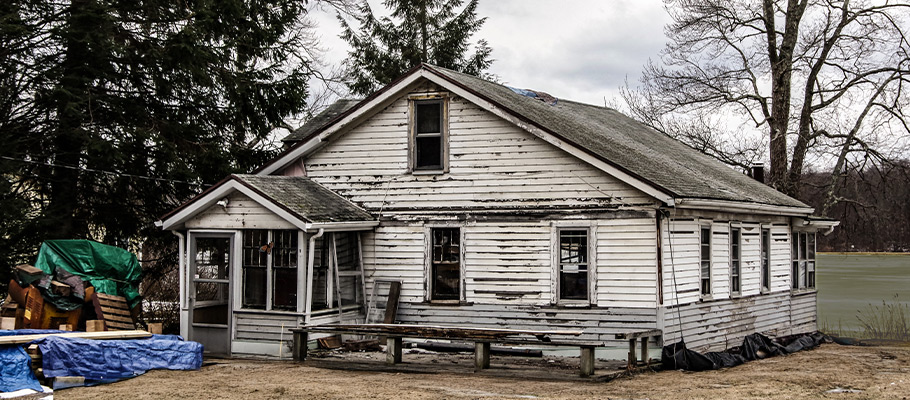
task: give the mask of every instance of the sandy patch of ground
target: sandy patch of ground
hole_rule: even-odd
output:
[[[209,360],[200,371],[153,371],[134,379],[97,387],[65,389],[54,393],[57,399],[241,399],[255,398],[270,399],[306,398],[311,399],[338,399],[359,398],[404,400],[419,399],[794,399],[910,399],[910,347],[854,347],[826,344],[814,350],[752,362],[730,369],[695,373],[676,371],[648,372],[606,381],[606,375],[615,372],[615,363],[598,362],[598,377],[585,379],[577,377],[577,358],[545,358],[493,357],[491,369],[474,374],[472,354],[404,354],[404,364],[385,367],[383,353],[354,353],[310,359],[302,364],[289,361]],[[827,393],[836,388],[853,390],[840,393]]]

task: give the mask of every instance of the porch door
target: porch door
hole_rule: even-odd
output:
[[[194,235],[191,245],[190,292],[190,320],[189,339],[203,344],[205,353],[213,355],[230,356],[230,319],[231,314],[230,297],[231,289],[230,280],[231,252],[233,235]]]

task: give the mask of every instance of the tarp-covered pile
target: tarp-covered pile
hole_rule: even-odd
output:
[[[665,346],[662,351],[662,365],[664,369],[699,371],[712,370],[736,366],[745,362],[799,351],[813,348],[827,340],[827,335],[816,333],[797,337],[785,345],[760,334],[756,333],[745,337],[742,346],[732,348],[722,352],[710,352],[702,354],[688,349],[683,341]]]
[[[43,370],[45,378],[71,377],[83,377],[85,386],[111,382],[137,376],[154,369],[185,370],[195,370],[201,368],[202,362],[203,346],[197,342],[185,341],[179,336],[169,335],[154,335],[150,338],[131,340],[93,340],[69,337],[49,336],[34,341],[29,344],[37,344],[41,352]],[[0,349],[0,392],[10,392],[22,389],[41,391],[41,387],[30,366],[31,359],[21,345],[2,345]],[[0,331],[0,336],[19,334],[40,334],[63,333],[55,330],[17,330],[15,331]]]

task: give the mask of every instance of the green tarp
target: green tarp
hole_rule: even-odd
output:
[[[56,269],[60,268],[91,283],[97,292],[112,295],[125,297],[129,306],[134,307],[141,301],[138,289],[141,272],[141,267],[135,255],[124,249],[87,240],[48,240],[43,243],[34,266],[53,276]]]

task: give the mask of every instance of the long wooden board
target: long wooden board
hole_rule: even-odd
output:
[[[99,340],[106,339],[110,340],[125,339],[137,339],[150,337],[153,335],[147,331],[137,330],[126,330],[124,331],[79,332],[44,334],[22,335],[16,335],[0,337],[0,345],[13,344],[24,344],[36,340],[51,336],[56,336],[68,338],[77,338]]]
[[[500,338],[509,336],[524,335],[543,337],[554,335],[579,336],[585,332],[578,330],[559,330],[547,331],[479,328],[448,326],[393,324],[327,324],[329,325],[309,326],[303,329],[317,331],[321,329],[327,330],[338,329],[367,334],[375,334],[379,335],[388,334],[392,335],[399,334],[405,334],[418,336],[481,339]]]

